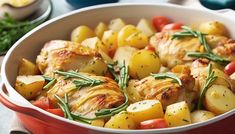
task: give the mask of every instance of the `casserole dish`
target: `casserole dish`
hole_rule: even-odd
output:
[[[105,21],[120,17],[134,24],[142,17],[149,18],[156,15],[163,15],[173,19],[175,21],[183,21],[187,24],[196,24],[203,21],[214,20],[220,21],[229,29],[231,37],[235,38],[235,33],[232,26],[235,21],[231,19],[209,11],[196,10],[178,6],[161,4],[162,5],[154,4],[108,4],[106,5],[102,5],[81,9],[62,16],[49,21],[36,28],[21,39],[9,50],[4,59],[1,71],[2,75],[2,83],[0,99],[3,104],[16,112],[18,117],[26,128],[33,133],[39,134],[44,133],[50,134],[55,133],[61,134],[66,133],[72,134],[78,132],[83,134],[88,133],[130,133],[134,134],[153,133],[211,133],[212,131],[215,133],[235,133],[235,130],[232,125],[235,120],[235,109],[207,121],[179,127],[156,130],[119,130],[95,127],[77,122],[67,120],[48,113],[36,107],[31,104],[13,89],[17,72],[19,59],[23,57],[35,62],[35,58],[39,54],[40,50],[47,41],[57,39],[69,39],[70,33],[77,25],[85,24],[94,27],[100,20]]]

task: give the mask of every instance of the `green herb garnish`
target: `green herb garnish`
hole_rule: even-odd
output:
[[[204,58],[205,58],[218,63],[222,65],[227,65],[230,61],[220,56],[213,53],[209,45],[206,40],[205,35],[206,34],[204,34],[199,31],[195,31],[190,28],[186,26],[182,26],[182,29],[185,30],[181,32],[177,32],[172,35],[172,39],[176,39],[184,37],[194,37],[198,38],[200,42],[204,47],[206,51],[206,53],[194,52],[188,52],[187,55],[191,57]]]
[[[40,24],[47,19],[45,18],[43,18],[34,22],[24,21],[22,22],[14,20],[9,14],[5,14],[4,18],[1,20],[0,21],[0,53],[2,53],[6,51],[19,39],[28,32]]]
[[[81,89],[83,87],[98,85],[104,83],[104,82],[100,80],[94,79],[84,74],[78,73],[80,72],[70,71],[66,72],[62,71],[58,71],[58,70],[54,72],[54,73],[65,76],[65,79],[72,78],[80,78],[78,79],[74,79],[73,82],[76,86],[77,89]]]
[[[181,82],[180,78],[177,78],[179,77],[172,73],[159,73],[157,74],[151,74],[151,76],[152,76],[156,79],[161,79],[170,78],[174,80],[181,86],[182,86],[182,80]]]
[[[43,89],[48,90],[53,84],[54,86],[54,82],[55,84],[57,80],[54,78],[52,80],[43,87]]]
[[[122,64],[124,65],[119,65],[120,74],[118,76],[115,71],[115,75],[117,75],[117,80],[119,84],[119,85],[123,92],[125,97],[125,102],[121,105],[115,108],[107,109],[101,109],[94,113],[96,117],[92,118],[90,118],[77,114],[72,113],[68,110],[69,108],[68,103],[64,102],[68,100],[65,99],[64,101],[60,98],[58,96],[56,97],[59,101],[61,103],[58,103],[60,107],[64,112],[65,114],[69,119],[76,120],[86,123],[90,124],[92,120],[107,118],[119,113],[120,112],[124,110],[128,107],[128,102],[129,100],[125,90],[127,86],[128,80],[129,80],[128,69],[125,65],[125,63]],[[103,82],[95,79],[93,79],[85,75],[81,74],[77,72],[71,71],[67,72],[59,71],[55,71],[55,73],[65,76],[66,80],[68,78],[79,78],[81,79],[76,79],[73,81],[77,87],[86,86],[91,86],[95,84],[100,84]],[[112,65],[113,70],[114,72],[114,65]]]
[[[204,85],[201,94],[200,92],[199,100],[197,105],[197,109],[199,110],[202,109],[202,104],[206,91],[208,90],[212,83],[217,77],[216,75],[215,77],[215,73],[216,72],[212,71],[212,66],[213,65],[209,64],[208,69],[208,75],[206,79],[205,85]]]

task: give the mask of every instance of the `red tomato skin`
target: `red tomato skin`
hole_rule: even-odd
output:
[[[50,112],[51,113],[59,116],[64,117],[64,112],[59,108],[55,108],[57,109],[47,109],[46,111]]]
[[[114,57],[116,50],[109,50],[108,53],[108,54],[112,59]]]
[[[165,25],[162,29],[162,31],[173,30],[177,30],[181,29],[181,28],[183,25],[183,23],[172,23]]]
[[[153,46],[149,45],[148,44],[145,48],[145,50],[147,50],[155,52],[155,48]]]
[[[42,109],[47,110],[45,109],[50,109],[54,108],[54,107],[51,101],[48,97],[38,100],[37,99],[34,103],[33,101],[33,105],[34,105]]]
[[[164,16],[157,16],[153,17],[152,21],[153,25],[158,32],[160,32],[164,26],[172,22],[171,21],[169,18],[168,18]]]
[[[227,75],[230,75],[234,73],[235,71],[235,61],[233,61],[231,62],[225,66],[224,71]]]
[[[168,126],[166,121],[165,120],[165,119],[160,118],[158,119],[147,120],[140,123],[140,129],[154,129],[163,128],[167,128]]]

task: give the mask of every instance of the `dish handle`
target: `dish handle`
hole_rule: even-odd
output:
[[[7,90],[4,84],[2,82],[0,85],[0,102],[7,107],[12,110],[16,112],[25,114],[30,115],[32,116],[37,115],[38,111],[30,107],[25,107],[20,105],[20,103],[17,104],[13,103],[13,102],[9,97],[7,94]]]
[[[219,13],[220,13],[225,16],[231,19],[235,20],[235,11],[231,9],[222,9],[220,10],[215,11]]]

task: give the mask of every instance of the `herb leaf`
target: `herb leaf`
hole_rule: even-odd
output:
[[[156,79],[161,79],[170,78],[176,81],[177,81],[177,82],[181,87],[182,85],[182,80],[181,82],[180,78],[178,78],[175,74],[171,73],[160,73],[156,74],[151,74],[151,76],[152,76]]]
[[[19,39],[28,32],[40,24],[47,19],[45,17],[41,19],[34,22],[30,22],[26,21],[22,22],[14,20],[10,15],[6,13],[3,19],[1,20],[0,21],[0,53],[2,53],[6,51]]]
[[[75,84],[77,89],[81,89],[82,87],[91,86],[98,85],[104,83],[104,82],[100,80],[94,79],[84,74],[78,73],[80,72],[70,71],[66,72],[57,70],[57,71],[54,72],[54,73],[65,76],[65,79],[72,78],[80,78],[78,79],[73,80],[74,85]]]
[[[214,80],[216,80],[217,76],[216,77],[213,70],[212,72],[212,66],[213,65],[209,64],[208,69],[208,75],[206,79],[206,81],[201,93],[200,92],[199,100],[197,105],[197,109],[199,110],[202,109],[202,103],[206,92],[209,88]]]

